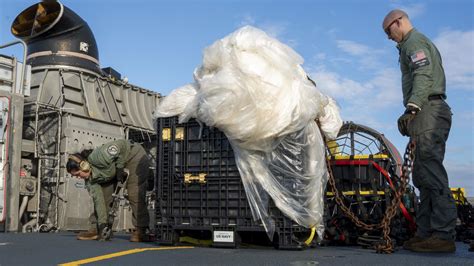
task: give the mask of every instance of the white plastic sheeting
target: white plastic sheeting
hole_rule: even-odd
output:
[[[320,128],[323,133],[328,140],[332,140],[336,138],[341,127],[343,122],[340,116],[339,109],[335,100],[329,97],[328,98],[328,104],[324,106],[322,111],[318,117]]]
[[[268,212],[269,196],[283,213],[301,225],[310,228],[316,226],[322,234],[323,199],[327,178],[323,137],[314,119],[318,119],[325,135],[330,138],[335,138],[342,124],[338,108],[334,100],[322,94],[308,78],[302,67],[303,58],[290,48],[258,29],[246,26],[204,49],[203,64],[193,72],[195,82],[175,90],[161,102],[156,113],[157,117],[180,116],[180,121],[184,122],[191,117],[195,118],[209,126],[216,127],[225,133],[233,148],[237,164],[255,220],[262,220],[269,237],[272,238],[275,230],[275,223]]]
[[[197,108],[196,103],[196,99],[197,89],[196,84],[188,84],[174,90],[160,102],[155,113],[155,117],[164,117],[179,116],[178,122],[181,123],[188,121],[191,115],[195,112]]]

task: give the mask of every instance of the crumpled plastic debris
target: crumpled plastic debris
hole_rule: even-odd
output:
[[[182,123],[193,117],[209,126],[218,128],[226,134],[233,148],[237,165],[243,182],[254,219],[262,222],[271,240],[275,231],[275,222],[269,212],[269,200],[272,199],[276,206],[287,216],[299,224],[308,228],[317,227],[320,237],[323,229],[324,197],[328,174],[326,166],[325,145],[321,132],[329,139],[335,139],[342,124],[337,103],[328,96],[323,95],[309,79],[302,67],[303,58],[288,46],[269,36],[261,30],[250,26],[245,26],[205,48],[202,65],[194,71],[194,83],[176,89],[159,104],[155,117],[179,116]],[[319,121],[320,127],[315,120]]]

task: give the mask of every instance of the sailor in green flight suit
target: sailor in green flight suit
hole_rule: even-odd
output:
[[[443,164],[446,143],[451,126],[452,112],[446,101],[446,81],[440,53],[434,44],[426,37],[413,27],[406,13],[401,10],[393,10],[385,16],[382,26],[389,39],[396,41],[399,52],[399,60],[402,76],[403,103],[406,109],[398,121],[399,132],[404,136],[409,136],[415,143],[413,174],[413,182],[420,192],[420,203],[416,215],[417,231],[415,236],[404,244],[404,248],[416,252],[454,252],[456,249],[454,241],[457,215],[455,203],[449,187],[448,176]]]
[[[129,172],[127,184],[128,197],[132,210],[133,219],[132,220],[135,230],[131,236],[130,241],[135,242],[145,242],[150,240],[145,230],[149,227],[149,217],[145,199],[146,195],[147,180],[150,165],[148,157],[143,147],[139,144],[133,144],[126,140],[116,140],[107,143],[93,150],[88,149],[84,150],[80,153],[73,154],[69,156],[66,166],[67,171],[73,176],[81,178],[85,180],[86,186],[93,200],[94,206],[94,214],[90,217],[92,228],[85,232],[80,233],[77,238],[80,240],[93,240],[100,239],[101,232],[106,225],[107,221],[108,210],[112,202],[112,193],[117,182],[123,182],[127,175],[124,170],[126,168]]]

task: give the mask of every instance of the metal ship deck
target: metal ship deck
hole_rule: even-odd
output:
[[[374,250],[366,249],[357,246],[351,247],[333,246],[312,248],[301,251],[295,251],[277,250],[270,247],[258,246],[243,246],[236,249],[186,246],[160,246],[154,243],[132,243],[128,241],[128,235],[124,234],[116,235],[110,242],[88,241],[77,241],[73,232],[62,232],[58,233],[0,233],[0,265],[134,265],[290,265],[294,266],[313,265],[468,265],[474,265],[474,252],[469,252],[467,244],[457,242],[457,252],[452,254],[427,254],[415,253],[400,249],[391,254],[377,254]]]

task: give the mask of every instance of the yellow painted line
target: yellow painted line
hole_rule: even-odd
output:
[[[59,264],[59,266],[74,266],[99,261],[122,256],[138,253],[146,251],[167,250],[186,249],[190,249],[195,247],[189,246],[182,246],[180,247],[170,247],[148,248],[140,248],[123,251],[104,255],[86,259],[69,262],[63,264]]]

